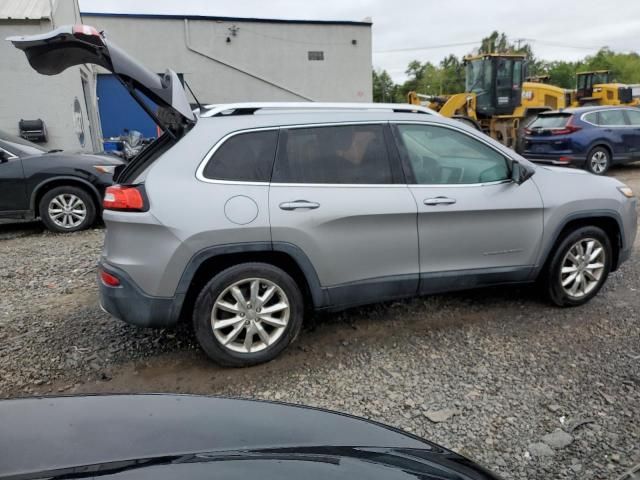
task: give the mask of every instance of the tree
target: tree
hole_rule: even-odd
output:
[[[382,103],[395,101],[395,91],[397,87],[386,70],[378,71],[374,70],[372,71],[373,85],[373,102],[382,102]]]

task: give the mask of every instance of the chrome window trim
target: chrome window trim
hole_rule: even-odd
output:
[[[6,159],[8,160],[11,160],[19,158],[20,157],[7,150],[1,147],[0,146],[0,151],[4,152],[10,156]]]
[[[214,184],[231,185],[290,187],[310,187],[317,188],[321,187],[336,188],[401,188],[414,187],[461,188],[489,186],[512,182],[511,178],[492,182],[464,184],[419,184],[415,183],[375,184],[318,183],[268,182],[256,182],[237,180],[229,180],[211,179],[204,177],[203,171],[211,158],[224,142],[236,135],[258,131],[266,131],[286,129],[295,129],[351,125],[378,125],[393,124],[397,125],[408,124],[427,125],[446,128],[465,134],[477,140],[507,159],[513,161],[518,161],[492,145],[484,139],[455,126],[437,122],[425,121],[397,120],[359,121],[333,122],[305,124],[293,124],[289,125],[249,128],[228,133],[215,143],[200,163],[196,171],[196,179],[202,182]]]
[[[588,124],[596,127],[617,128],[640,128],[640,125],[624,124],[626,125],[615,125],[597,124],[584,119],[584,117],[590,114],[596,114],[603,111],[638,111],[637,109],[635,110],[629,107],[621,107],[617,108],[604,108],[587,112],[585,112],[580,116],[580,120]]]

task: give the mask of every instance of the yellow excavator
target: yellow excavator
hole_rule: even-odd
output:
[[[526,56],[519,54],[483,54],[465,58],[465,92],[446,96],[432,96],[409,92],[408,97],[409,103],[427,106],[450,118],[454,118],[476,127],[507,146],[515,149],[518,145],[518,140],[527,124],[542,111],[568,107],[571,103],[571,93],[567,90],[541,82],[525,82]]]
[[[608,70],[597,70],[593,71],[578,72],[576,75],[576,89],[572,95],[572,106],[605,105],[640,105],[640,98],[634,95],[633,86],[617,83],[611,81],[611,72]]]

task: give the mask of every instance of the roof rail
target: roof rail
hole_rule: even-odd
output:
[[[387,111],[409,113],[416,113],[440,115],[433,110],[423,106],[408,104],[382,103],[334,103],[312,102],[260,102],[254,103],[248,102],[246,103],[236,103],[212,105],[204,106],[200,114],[201,117],[223,116],[232,115],[246,115],[253,114],[260,110],[343,110],[376,111]]]

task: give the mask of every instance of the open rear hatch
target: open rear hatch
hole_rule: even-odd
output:
[[[30,64],[37,72],[47,75],[56,75],[72,66],[89,63],[98,65],[112,72],[140,105],[164,131],[174,138],[181,136],[181,132],[197,120],[192,111],[185,91],[176,73],[168,69],[161,75],[154,73],[107,39],[103,32],[99,32],[93,27],[85,25],[67,25],[43,34],[23,36],[15,36],[7,38],[17,48],[24,51]],[[160,107],[159,111],[155,112],[145,104],[139,92],[145,95]]]

